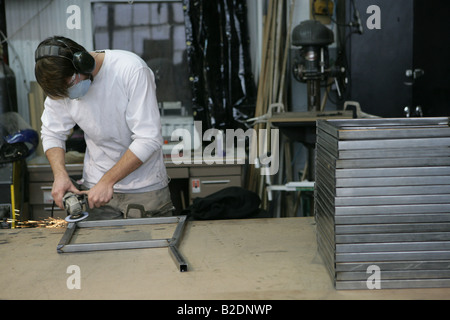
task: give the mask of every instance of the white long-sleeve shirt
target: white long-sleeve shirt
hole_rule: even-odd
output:
[[[115,185],[114,191],[126,193],[143,192],[160,189],[166,186],[168,182],[166,170],[163,161],[160,117],[156,97],[156,88],[153,73],[142,59],[133,53],[119,50],[105,50],[105,56],[102,65],[86,95],[78,99],[72,100],[68,98],[56,100],[46,98],[42,121],[41,134],[44,152],[49,149],[55,147],[65,148],[65,141],[76,123],[83,130],[87,147],[85,154],[83,176],[84,184],[89,188],[93,187],[108,170],[115,165],[125,152],[129,148],[144,164]]]

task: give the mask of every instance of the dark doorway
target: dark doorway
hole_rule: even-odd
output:
[[[450,9],[450,1],[446,0],[427,1],[423,0],[345,0],[345,18],[339,16],[339,23],[343,25],[355,20],[355,11],[359,13],[363,30],[363,34],[358,34],[355,28],[345,27],[345,37],[341,44],[345,46],[349,79],[348,100],[358,101],[365,112],[383,117],[406,117],[405,108],[408,108],[409,116],[450,116],[450,20],[448,16]],[[380,29],[369,29],[366,22],[373,14],[368,8],[375,5],[380,9]]]

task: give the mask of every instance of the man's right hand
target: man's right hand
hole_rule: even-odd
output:
[[[65,194],[70,191],[76,194],[80,194],[81,193],[73,184],[71,180],[68,176],[64,177],[55,177],[53,184],[51,195],[54,200],[56,205],[60,208],[64,210],[64,207],[62,199]]]
[[[60,208],[64,210],[62,199],[66,192],[70,191],[76,194],[80,194],[81,193],[73,184],[65,168],[65,150],[58,147],[53,147],[55,148],[48,149],[45,154],[51,166],[54,177],[54,180],[51,194],[54,200],[56,205]]]

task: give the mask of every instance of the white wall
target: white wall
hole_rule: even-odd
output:
[[[259,76],[261,64],[262,47],[263,31],[263,19],[266,5],[266,1],[256,0],[247,0],[247,7],[248,29],[250,41],[250,52],[252,67],[253,74],[256,84]]]

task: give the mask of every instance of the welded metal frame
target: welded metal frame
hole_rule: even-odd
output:
[[[172,217],[159,217],[147,218],[127,219],[107,220],[83,221],[76,223],[69,223],[66,230],[57,247],[57,252],[62,253],[85,252],[111,250],[136,249],[168,247],[168,251],[178,268],[180,272],[188,271],[188,264],[179,250],[179,247],[186,224],[186,216],[174,216]],[[177,224],[176,228],[171,238],[129,241],[108,242],[88,243],[71,243],[75,230],[84,228],[107,227],[141,225],[168,224],[173,224]]]

